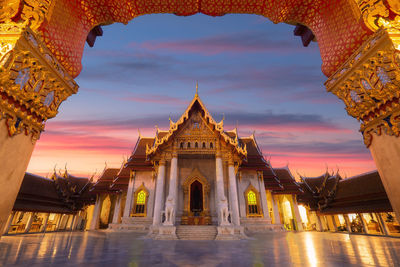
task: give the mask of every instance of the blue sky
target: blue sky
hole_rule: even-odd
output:
[[[179,17],[172,15],[147,15],[136,18],[127,25],[117,24],[102,27],[105,35],[96,39],[95,48],[85,47],[83,62],[83,70],[76,80],[80,86],[79,93],[71,97],[61,106],[59,115],[47,123],[46,131],[38,142],[28,169],[29,171],[44,174],[52,170],[55,165],[62,167],[67,164],[69,171],[85,175],[101,171],[105,165],[119,167],[123,157],[129,155],[136,141],[139,127],[144,135],[153,136],[156,126],[167,129],[169,115],[176,121],[194,96],[196,80],[199,84],[199,95],[217,121],[225,114],[225,127],[228,131],[237,125],[241,136],[249,135],[255,130],[257,139],[266,157],[271,158],[272,166],[279,167],[288,163],[290,168],[305,175],[317,175],[325,171],[327,165],[330,170],[338,168],[345,176],[376,169],[369,152],[363,144],[358,122],[347,115],[343,104],[334,95],[327,93],[323,84],[327,78],[320,71],[321,61],[317,42],[312,42],[309,47],[303,47],[300,38],[293,35],[294,26],[285,24],[274,24],[263,17],[252,15],[228,15],[215,18],[199,14],[187,17]]]

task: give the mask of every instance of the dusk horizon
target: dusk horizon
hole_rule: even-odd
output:
[[[148,15],[136,18],[127,26],[116,24],[103,27],[104,35],[97,38],[94,48],[85,47],[82,73],[75,79],[80,86],[78,94],[71,97],[61,105],[59,115],[47,122],[45,130],[36,145],[27,171],[44,176],[52,174],[54,168],[64,170],[65,166],[72,175],[89,177],[95,174],[100,175],[105,167],[119,168],[124,158],[129,157],[136,143],[139,129],[143,136],[154,136],[157,126],[163,130],[168,130],[170,117],[175,121],[180,117],[194,96],[196,80],[199,84],[199,95],[216,121],[225,117],[224,129],[228,131],[237,127],[241,138],[255,133],[255,137],[265,157],[275,169],[288,165],[293,175],[318,176],[326,172],[339,172],[342,177],[349,177],[376,169],[370,153],[363,143],[362,136],[358,131],[360,123],[347,115],[343,104],[332,94],[327,92],[323,84],[327,78],[321,73],[321,61],[317,42],[312,42],[309,47],[303,47],[300,38],[293,35],[294,26],[285,24],[275,25],[263,17],[252,15],[228,15],[216,18],[198,15],[183,18],[170,15]]]

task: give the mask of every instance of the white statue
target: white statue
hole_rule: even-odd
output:
[[[165,220],[164,225],[173,225],[174,213],[174,199],[172,197],[168,197],[166,201],[165,214]]]
[[[228,218],[229,214],[227,199],[225,198],[224,198],[220,200],[219,206],[220,220],[221,220],[220,225],[230,225]]]

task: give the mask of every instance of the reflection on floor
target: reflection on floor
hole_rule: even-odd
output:
[[[288,233],[273,233],[254,236],[250,240],[230,241],[163,241],[146,239],[140,234],[115,232],[98,231],[94,232],[66,232],[42,234],[32,234],[17,236],[3,236],[0,241],[0,266],[105,266],[251,266],[365,266],[369,265],[378,266],[400,266],[400,239],[394,238],[314,232]]]

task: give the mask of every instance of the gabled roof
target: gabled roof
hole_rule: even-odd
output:
[[[283,186],[283,190],[273,190],[274,195],[275,194],[299,194],[303,193],[302,189],[301,188],[295,180],[288,167],[283,167],[285,168],[274,168],[273,170],[279,180],[281,185]]]
[[[202,111],[202,115],[206,121],[208,123],[212,126],[213,130],[217,132],[227,144],[233,146],[237,153],[244,158],[247,156],[247,151],[245,145],[244,147],[240,146],[237,138],[231,138],[231,136],[224,131],[223,126],[223,120],[218,123],[214,120],[209,112],[201,100],[196,92],[194,97],[189,105],[178,121],[174,123],[171,119],[170,122],[170,128],[168,132],[159,132],[162,134],[157,134],[155,138],[153,146],[146,146],[146,155],[149,157],[153,156],[158,150],[162,146],[169,141],[172,137],[189,118],[190,117],[190,113],[195,107],[199,107]]]
[[[380,212],[384,212],[393,211],[382,183],[378,172],[374,171],[345,179],[342,179],[338,174],[334,175],[327,173],[318,177],[310,178],[306,177],[302,177],[303,182],[300,184],[304,190],[304,194],[298,196],[298,201],[309,206],[310,208],[324,214],[347,213]]]
[[[81,209],[86,205],[94,203],[95,198],[87,192],[92,185],[90,179],[73,176],[68,174],[60,175],[56,174],[51,177],[54,179],[50,179],[29,173],[26,172],[12,210],[19,211],[50,212],[57,213],[73,213]]]
[[[91,191],[93,194],[106,193],[112,193],[114,192],[110,188],[120,169],[116,168],[105,168],[102,174],[98,180],[94,185]]]

